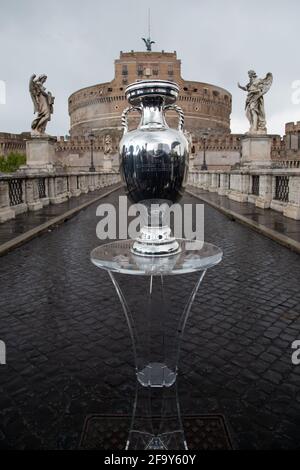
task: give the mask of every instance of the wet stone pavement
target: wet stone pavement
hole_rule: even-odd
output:
[[[18,236],[23,234],[28,231],[37,227],[40,225],[50,221],[63,214],[82,205],[90,202],[118,186],[118,184],[115,185],[107,186],[97,190],[83,194],[78,197],[72,197],[65,202],[60,204],[51,204],[38,211],[31,211],[20,214],[17,215],[15,219],[11,219],[5,223],[0,224],[0,245],[13,239]]]
[[[0,337],[7,346],[7,365],[0,365],[0,447],[24,449],[77,449],[85,417],[92,413],[131,414],[135,388],[132,351],[126,322],[107,273],[93,266],[89,259],[90,250],[100,244],[95,232],[96,221],[97,202],[61,226],[31,241],[0,259]],[[300,256],[240,224],[232,221],[212,208],[205,206],[206,240],[219,246],[225,251],[222,263],[208,272],[197,296],[186,328],[180,363],[179,392],[182,414],[200,414],[219,413],[224,414],[235,448],[241,449],[300,448],[300,366],[293,365],[291,343],[300,337]],[[195,274],[173,278],[178,296],[193,285]],[[119,193],[115,192],[102,202],[118,202]],[[200,203],[194,198],[187,195],[182,202]]]
[[[271,209],[263,209],[256,207],[253,203],[247,202],[241,203],[230,199],[226,196],[221,196],[216,193],[207,191],[197,187],[189,186],[190,191],[201,198],[208,203],[216,204],[221,209],[229,210],[232,213],[246,217],[250,221],[255,222],[261,226],[276,231],[280,236],[280,234],[284,235],[298,243],[300,242],[300,221],[288,218],[281,213]]]

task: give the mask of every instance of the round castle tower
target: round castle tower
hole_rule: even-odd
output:
[[[203,130],[208,128],[217,133],[230,133],[230,118],[232,103],[231,94],[223,88],[210,84],[194,81],[185,81],[181,75],[181,62],[177,57],[176,52],[155,52],[151,51],[139,52],[121,52],[119,59],[115,60],[115,76],[112,81],[91,86],[78,90],[69,97],[68,104],[70,119],[70,133],[71,137],[87,135],[92,128],[94,133],[115,135],[116,137],[121,135],[121,115],[123,110],[128,105],[124,95],[124,91],[128,84],[145,79],[161,79],[175,81],[180,87],[180,93],[177,104],[183,109],[185,116],[185,129],[194,135],[196,139],[200,137]],[[177,127],[178,116],[170,111],[167,115],[168,123],[173,127]],[[132,126],[136,126],[139,121],[139,115],[132,113],[130,120]]]

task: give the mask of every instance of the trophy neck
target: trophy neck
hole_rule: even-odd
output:
[[[141,98],[141,103],[142,115],[141,120],[139,126],[140,129],[157,129],[168,128],[168,126],[165,119],[163,110],[165,102],[164,97],[160,96],[151,96]]]

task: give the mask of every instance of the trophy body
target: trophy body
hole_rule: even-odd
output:
[[[120,143],[120,172],[127,191],[128,196],[132,202],[146,204],[149,219],[154,215],[155,223],[145,223],[140,236],[133,248],[134,253],[144,256],[178,254],[179,246],[172,236],[170,228],[163,223],[163,211],[155,214],[151,209],[151,205],[163,202],[169,204],[177,201],[183,194],[187,178],[188,170],[189,144],[183,132],[184,116],[182,110],[175,104],[180,88],[173,82],[162,80],[146,80],[131,84],[126,89],[125,94],[131,106],[123,111],[122,122],[125,131]],[[130,111],[137,111],[141,113],[141,119],[137,130],[128,131],[127,116]],[[164,116],[167,110],[174,111],[179,114],[179,122],[178,129],[169,128]]]

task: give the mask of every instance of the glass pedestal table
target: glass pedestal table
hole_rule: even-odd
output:
[[[102,245],[91,251],[91,261],[98,267],[107,271],[115,288],[125,315],[132,343],[137,381],[135,399],[129,435],[126,445],[126,449],[188,449],[188,444],[185,439],[180,412],[176,381],[180,349],[186,323],[193,303],[200,285],[204,277],[206,270],[218,264],[222,258],[222,251],[214,245],[196,240],[190,241],[181,239],[180,244],[180,252],[175,255],[144,257],[132,253],[133,240],[119,241]]]

